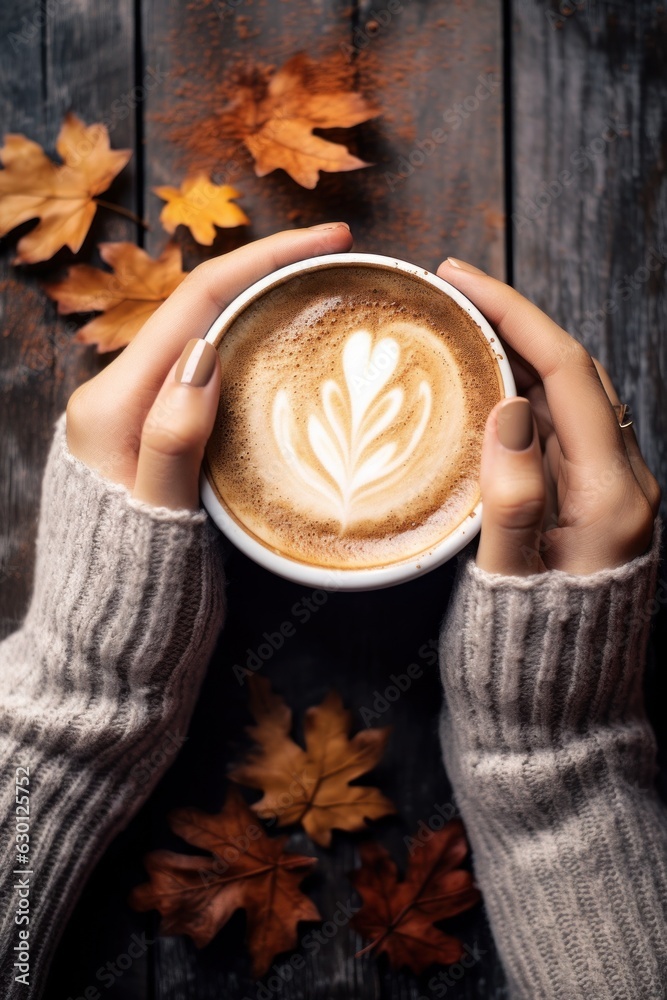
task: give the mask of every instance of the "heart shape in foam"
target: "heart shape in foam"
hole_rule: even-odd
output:
[[[417,389],[418,416],[412,425],[410,439],[399,447],[399,440],[386,440],[386,433],[401,415],[405,400],[404,390],[398,386],[386,389],[398,366],[400,354],[399,343],[393,337],[383,337],[374,347],[372,335],[365,330],[358,330],[347,338],[342,353],[342,365],[347,395],[335,379],[326,379],[320,388],[322,417],[311,411],[307,419],[307,437],[314,463],[296,443],[298,433],[287,392],[282,387],[276,394],[273,405],[273,429],[276,443],[294,475],[327,502],[342,531],[354,520],[360,499],[387,487],[390,477],[399,474],[421,440],[431,412],[432,392],[426,381],[422,380]]]
[[[366,331],[359,331],[348,338],[343,351],[343,369],[350,399],[352,422],[352,435],[356,433],[373,401],[390,380],[396,370],[399,354],[398,343],[392,338],[384,337],[373,348],[371,334]]]

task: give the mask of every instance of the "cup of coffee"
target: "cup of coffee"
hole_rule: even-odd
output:
[[[202,501],[219,528],[238,548],[262,566],[295,582],[323,589],[368,590],[391,586],[427,573],[450,558],[479,532],[481,516],[479,469],[483,432],[488,413],[502,397],[516,394],[513,377],[503,346],[483,316],[456,288],[416,265],[380,255],[349,253],[317,257],[282,268],[252,285],[224,310],[205,336],[219,351],[222,373],[220,404],[202,469]]]

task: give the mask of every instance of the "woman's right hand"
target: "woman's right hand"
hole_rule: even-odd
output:
[[[151,505],[177,509],[197,509],[199,505],[199,473],[205,445],[212,429],[219,400],[219,365],[215,348],[201,340],[220,312],[244,289],[268,273],[293,262],[318,255],[349,250],[353,239],[345,223],[326,223],[312,228],[281,232],[208,261],[196,267],[143,326],[134,340],[110,365],[75,391],[67,406],[67,441],[71,453],[109,480],[126,486],[136,498]]]
[[[644,462],[632,427],[621,428],[613,406],[620,401],[606,372],[577,341],[515,290],[469,264],[449,258],[439,267],[438,274],[463,292],[493,324],[507,347],[521,397],[501,401],[492,411],[486,424],[481,467],[481,488],[484,511],[476,564],[491,573],[522,576],[553,569],[584,575],[621,565],[648,550],[660,500],[660,488]]]

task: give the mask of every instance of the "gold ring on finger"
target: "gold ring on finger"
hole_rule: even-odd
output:
[[[618,420],[620,428],[626,428],[633,425],[633,419],[630,406],[626,403],[621,403],[613,406]]]

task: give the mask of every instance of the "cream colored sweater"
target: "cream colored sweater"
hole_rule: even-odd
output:
[[[657,536],[651,553],[620,569],[582,578],[553,572],[526,580],[489,576],[464,557],[441,637],[441,667],[447,704],[441,731],[446,764],[472,845],[474,867],[515,1000],[660,1000],[667,996],[667,838],[665,815],[653,791],[655,748],[641,696],[642,671],[658,557]],[[141,765],[172,732],[184,733],[225,611],[219,541],[205,514],[153,509],[131,499],[127,491],[102,479],[69,454],[60,418],[44,478],[33,597],[23,627],[0,644],[0,886],[0,997],[39,997],[57,940],[88,875],[113,837],[128,823],[162,773]]]

